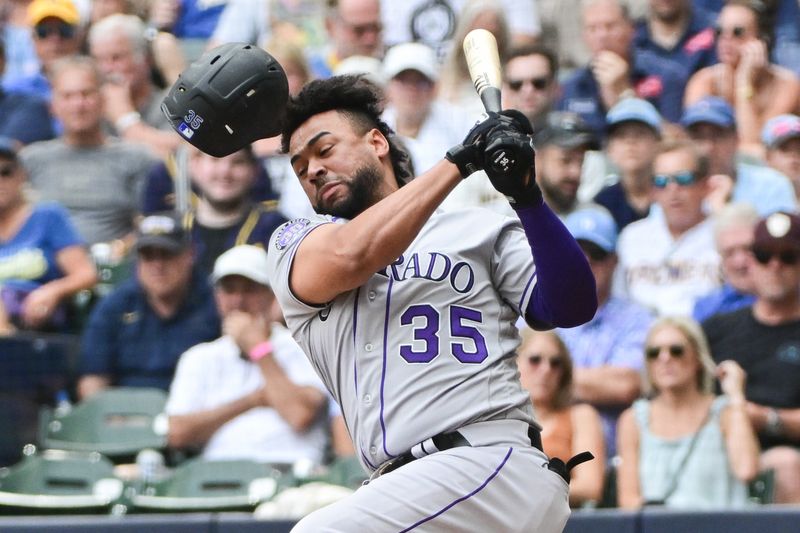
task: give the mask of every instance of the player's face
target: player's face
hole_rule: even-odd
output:
[[[522,385],[529,393],[534,404],[549,405],[554,401],[560,385],[564,362],[557,343],[549,334],[533,333],[519,349],[517,362]]]
[[[382,164],[382,158],[388,159],[389,146],[382,134],[375,129],[360,134],[350,119],[336,111],[328,111],[311,117],[294,131],[289,144],[289,153],[292,166],[315,210],[319,213],[351,219],[398,187],[394,178],[386,174]]]
[[[671,177],[689,171],[694,175],[695,181],[690,184],[679,184],[672,178],[664,188],[652,187],[654,199],[663,209],[665,218],[669,227],[674,230],[683,231],[692,227],[703,219],[702,203],[707,191],[707,181],[704,176],[697,176],[697,162],[692,153],[686,150],[676,150],[671,152],[662,153],[656,159],[653,167],[654,175],[666,175]]]
[[[163,299],[173,297],[184,292],[188,286],[191,276],[193,257],[191,249],[176,253],[157,248],[143,248],[138,252],[137,271],[138,278],[147,296]]]
[[[190,159],[190,171],[192,179],[199,189],[204,199],[217,208],[224,211],[230,208],[238,207],[248,195],[256,177],[256,164],[247,152],[243,150],[222,158],[214,157],[195,149]]]
[[[563,148],[552,145],[548,145],[540,150],[537,156],[537,167],[539,183],[544,192],[551,207],[557,211],[564,211],[569,209],[575,204],[581,180],[582,167],[586,149],[582,147],[574,148]]]
[[[665,325],[650,333],[646,343],[646,353],[651,349],[658,348],[658,355],[654,358],[646,356],[647,370],[654,388],[662,392],[669,389],[676,390],[697,387],[697,377],[700,367],[699,360],[693,347],[682,331],[672,326]]]
[[[768,150],[767,155],[767,161],[771,167],[784,174],[792,180],[796,190],[800,190],[800,136],[786,141],[776,148]]]
[[[722,268],[725,279],[735,288],[741,291],[750,293],[753,289],[752,270],[753,258],[751,251],[753,240],[753,226],[738,224],[719,230],[716,237],[717,246],[722,262]]]
[[[658,144],[658,138],[652,129],[644,123],[638,122],[626,122],[616,126],[609,137],[608,148],[608,156],[624,175],[639,175],[649,171],[653,163]]]
[[[253,316],[270,313],[274,297],[272,292],[269,288],[243,276],[235,275],[229,275],[219,280],[215,287],[215,296],[218,309],[220,314],[223,318],[233,311],[242,311]]]

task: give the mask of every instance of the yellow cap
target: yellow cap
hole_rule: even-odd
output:
[[[46,18],[51,17],[57,18],[71,25],[77,25],[80,19],[80,16],[76,6],[72,0],[35,0],[28,6],[28,16],[29,22],[33,27]]]

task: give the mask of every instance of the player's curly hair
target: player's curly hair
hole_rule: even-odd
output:
[[[413,177],[410,167],[410,159],[392,129],[380,118],[383,111],[383,93],[379,87],[362,76],[355,75],[333,76],[327,79],[311,81],[294,97],[288,103],[283,123],[281,144],[283,153],[288,153],[290,138],[297,128],[312,116],[331,110],[337,110],[348,118],[356,129],[363,134],[373,128],[381,132],[387,140],[389,147],[389,153],[396,179],[400,186]]]

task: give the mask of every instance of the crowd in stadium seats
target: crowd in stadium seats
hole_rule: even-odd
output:
[[[470,29],[485,28],[495,35],[503,68],[502,107],[520,110],[533,124],[537,177],[545,200],[580,244],[595,276],[599,309],[590,323],[543,333],[521,327],[517,366],[543,429],[544,451],[563,460],[589,449],[597,459],[574,469],[570,505],[728,509],[754,505],[754,483],[768,478],[774,503],[800,503],[800,1],[786,0],[7,0],[0,5],[0,373],[17,369],[21,343],[30,345],[31,375],[47,341],[73,343],[60,382],[40,380],[27,391],[0,390],[0,408],[20,397],[44,410],[75,408],[103,391],[133,387],[160,389],[165,396],[162,456],[170,470],[190,459],[255,461],[275,465],[278,488],[289,488],[288,476],[357,485],[348,469],[354,453],[338,407],[285,327],[265,269],[270,234],[284,222],[314,213],[277,138],[262,139],[228,157],[214,158],[189,145],[174,131],[159,106],[180,72],[206,50],[231,41],[264,47],[283,65],[293,95],[312,79],[359,73],[384,90],[384,121],[395,131],[417,175],[429,169],[463,138],[484,110],[470,80],[461,41]],[[441,209],[482,208],[516,216],[482,171],[461,182],[442,204]],[[0,434],[38,435],[35,445],[49,442],[33,420],[0,414]],[[0,439],[0,467],[25,460],[18,439]],[[122,460],[112,458],[120,478],[141,476]],[[68,424],[51,412],[48,424]]]

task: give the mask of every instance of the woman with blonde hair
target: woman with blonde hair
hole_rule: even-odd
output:
[[[618,424],[618,449],[621,460],[618,470],[617,483],[619,505],[627,509],[656,504],[677,508],[720,508],[739,507],[748,504],[747,484],[758,472],[759,446],[747,414],[744,393],[745,373],[737,363],[727,360],[715,367],[702,329],[693,319],[682,317],[662,317],[651,326],[645,342],[645,379],[643,385],[647,398],[638,400],[621,415]],[[719,378],[723,396],[716,396],[713,392],[715,378]]]
[[[566,462],[573,456],[588,450],[595,456],[594,460],[579,465],[572,471],[569,494],[570,506],[576,507],[599,501],[602,495],[605,465],[605,447],[601,420],[596,410],[588,404],[573,404],[572,387],[573,368],[570,355],[562,340],[554,331],[536,331],[526,327],[522,332],[522,342],[518,350],[517,362],[522,386],[529,391],[537,419],[542,427],[542,442],[545,453],[551,458],[556,457]]]

